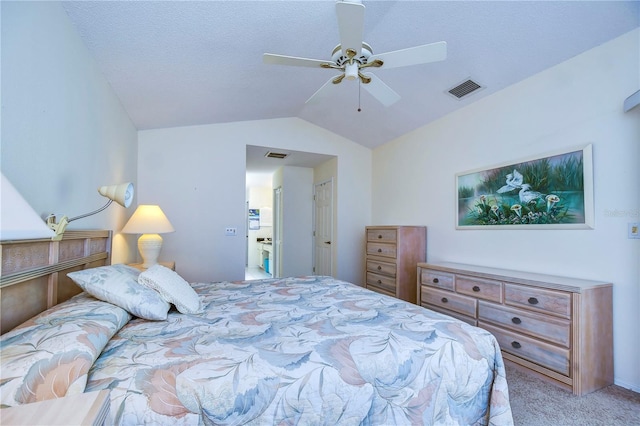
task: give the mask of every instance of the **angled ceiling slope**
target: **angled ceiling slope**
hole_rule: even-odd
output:
[[[399,100],[386,108],[358,84],[358,80],[341,82],[342,89],[319,102],[305,104],[306,100],[331,77],[326,69],[307,69],[263,64],[262,54],[268,52],[328,60],[339,39],[335,0],[312,1],[219,1],[197,2],[168,1],[62,2],[65,10],[138,129],[145,129],[288,117],[298,117],[368,147],[376,147],[482,98],[638,27],[640,19],[640,1],[363,1],[365,8],[363,38],[374,50],[374,54],[447,40],[447,60],[386,70],[376,69],[375,74],[399,95]],[[446,91],[468,78],[484,88],[458,100]]]

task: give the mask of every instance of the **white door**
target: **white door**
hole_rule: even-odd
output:
[[[320,183],[314,185],[314,268],[313,266],[314,274],[332,276],[333,218],[333,179],[330,180]]]
[[[274,188],[273,209],[273,224],[272,247],[273,258],[270,267],[272,275],[275,278],[281,277],[282,257],[283,224],[282,187]]]

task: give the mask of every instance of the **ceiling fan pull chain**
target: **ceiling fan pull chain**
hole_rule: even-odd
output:
[[[360,112],[361,110],[361,82],[359,78],[358,81],[358,107],[357,111]]]

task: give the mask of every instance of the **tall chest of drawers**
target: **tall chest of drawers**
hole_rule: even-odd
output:
[[[487,330],[495,336],[502,350],[503,358],[531,371],[543,378],[571,391],[576,395],[582,395],[613,383],[613,348],[612,287],[611,283],[451,263],[419,263],[417,297],[422,306],[454,317]]]
[[[368,226],[366,230],[365,273],[365,287],[371,290],[398,298],[416,304],[416,289],[417,279],[416,264],[426,261],[426,226]]]

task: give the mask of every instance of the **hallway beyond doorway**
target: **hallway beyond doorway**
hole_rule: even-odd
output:
[[[256,267],[246,267],[245,270],[245,280],[252,280],[259,279],[272,278],[270,274],[266,273],[264,270],[259,267],[255,266]]]

